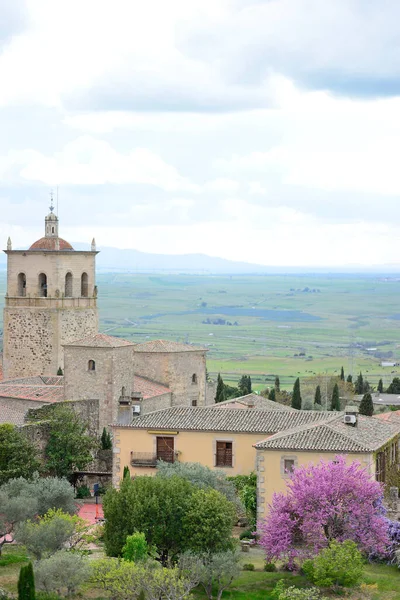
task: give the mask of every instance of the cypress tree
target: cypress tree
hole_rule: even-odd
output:
[[[130,479],[130,471],[128,466],[126,465],[125,464],[123,471],[123,479],[128,478]]]
[[[337,384],[335,384],[333,389],[331,403],[331,410],[334,411],[340,411],[340,406],[339,389]]]
[[[35,600],[35,589],[34,576],[33,569],[31,561],[27,566],[21,567],[18,582],[18,600]]]
[[[280,381],[279,376],[276,376],[275,378],[275,382],[274,386],[275,388],[275,392],[279,394],[280,392]]]
[[[61,367],[59,367],[57,371],[57,376],[63,376],[63,371]]]
[[[340,378],[343,382],[345,379],[344,369],[342,365],[341,370]]]
[[[252,393],[252,387],[251,376],[249,375],[247,379],[248,387],[248,394]]]
[[[372,416],[374,412],[372,397],[370,393],[366,393],[363,397],[359,407],[359,414],[367,416]]]
[[[360,372],[359,376],[358,374],[357,380],[355,384],[355,393],[358,394],[362,394],[364,390],[364,383],[362,373]]]
[[[379,393],[383,393],[383,381],[381,378],[378,383],[377,390]]]
[[[217,403],[224,401],[226,399],[226,395],[225,388],[222,377],[221,376],[219,372],[217,379],[217,387],[215,401]]]
[[[103,450],[107,450],[112,449],[112,442],[110,433],[107,432],[105,428],[103,428],[103,430],[101,438],[101,447]]]
[[[294,408],[300,410],[302,405],[302,402],[300,388],[300,382],[299,378],[297,378],[294,384],[291,403],[292,408]]]
[[[315,404],[322,405],[322,403],[321,390],[319,384],[316,388],[315,392],[315,396],[314,400]]]
[[[268,398],[273,401],[276,401],[276,395],[275,388],[271,388],[270,392],[269,393]]]
[[[347,382],[350,383],[352,383],[352,376],[350,373],[347,378]]]

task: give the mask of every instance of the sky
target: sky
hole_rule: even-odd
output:
[[[87,0],[0,0],[0,237],[4,248],[9,235],[14,247],[27,247],[43,234],[52,189],[58,191],[61,236],[72,242],[88,242],[95,236],[98,245],[165,254],[199,253],[273,266],[301,266],[400,265],[399,223],[400,217],[400,2],[394,0]]]

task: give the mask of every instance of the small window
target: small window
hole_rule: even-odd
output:
[[[47,297],[47,278],[46,274],[40,272],[38,281],[39,287],[39,296],[43,297]]]
[[[232,442],[218,441],[216,443],[216,466],[221,467],[233,467],[233,451],[232,453],[233,444]]]
[[[196,399],[192,399],[191,404],[192,408],[193,407],[197,406],[197,401]]]
[[[194,374],[192,376],[192,384],[197,384],[197,376],[198,375]]]
[[[295,466],[295,460],[293,459],[284,459],[284,472],[286,475],[290,475],[294,470]]]
[[[24,273],[19,273],[18,278],[18,296],[26,296],[26,277]]]
[[[71,272],[68,272],[65,277],[65,297],[72,297],[73,293],[73,277]]]
[[[88,277],[87,273],[84,272],[81,277],[81,296],[84,297],[88,297]]]
[[[121,392],[121,396],[124,397],[125,397],[126,393],[126,391],[125,387],[122,387]]]
[[[96,369],[95,365],[95,361],[93,360],[89,360],[88,365],[88,370],[91,371],[95,371]]]
[[[52,234],[54,234],[55,230],[54,225],[52,228]]]

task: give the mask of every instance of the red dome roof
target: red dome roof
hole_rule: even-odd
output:
[[[32,244],[29,250],[45,250],[49,251],[62,250],[73,250],[73,248],[68,242],[61,238],[49,237],[44,237]],[[56,245],[57,240],[59,245],[57,249]]]

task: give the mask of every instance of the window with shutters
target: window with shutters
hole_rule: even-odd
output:
[[[295,461],[292,459],[285,459],[284,462],[284,470],[286,474],[291,474],[293,471],[295,467]]]
[[[174,437],[162,437],[157,437],[156,441],[156,445],[157,451],[156,450],[157,460],[161,460],[165,462],[174,463]]]
[[[233,442],[217,441],[216,444],[216,466],[221,467],[233,467]]]

